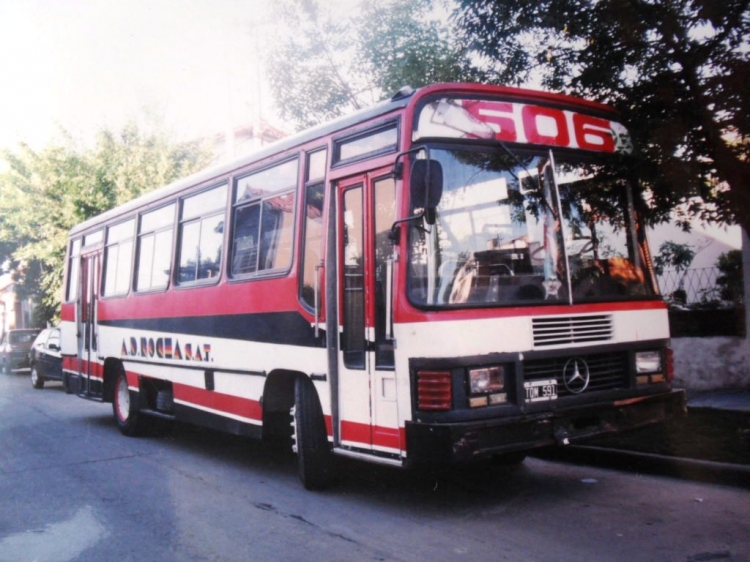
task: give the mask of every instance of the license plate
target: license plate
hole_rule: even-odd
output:
[[[524,386],[526,394],[526,402],[538,402],[554,400],[558,399],[557,386],[557,382],[554,378],[549,380],[540,380],[528,381],[524,383]]]

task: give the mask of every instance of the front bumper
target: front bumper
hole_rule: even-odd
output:
[[[660,422],[674,416],[686,414],[686,402],[684,390],[674,390],[668,393],[592,404],[547,412],[472,422],[440,423],[407,422],[406,429],[408,464],[452,464],[473,461],[508,452],[526,450],[548,446],[564,445],[602,434],[620,432]]]

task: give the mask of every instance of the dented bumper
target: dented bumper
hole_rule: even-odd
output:
[[[686,413],[686,402],[684,390],[674,390],[669,393],[598,403],[546,412],[469,422],[437,423],[408,422],[406,426],[407,452],[408,464],[413,465],[426,463],[451,464],[473,461],[504,453],[572,443],[598,435],[621,432],[656,423]]]

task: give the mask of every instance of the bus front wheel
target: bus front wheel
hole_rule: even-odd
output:
[[[332,452],[328,442],[324,416],[314,387],[311,381],[305,377],[298,377],[295,384],[295,402],[293,413],[294,444],[298,458],[299,477],[305,488],[309,490],[320,490],[328,486],[332,478],[333,466]]]
[[[135,436],[141,434],[144,428],[143,417],[139,411],[137,406],[131,398],[126,374],[122,368],[116,375],[113,400],[112,401],[114,417],[119,429],[123,435],[130,436]]]

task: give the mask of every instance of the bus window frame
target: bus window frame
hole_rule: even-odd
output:
[[[121,298],[129,296],[133,290],[134,277],[133,276],[135,263],[134,258],[136,251],[136,236],[138,220],[138,215],[134,214],[126,217],[117,217],[117,219],[105,225],[105,234],[103,242],[103,249],[100,266],[101,270],[100,276],[99,299],[103,300],[108,299]],[[109,237],[110,230],[128,222],[133,220],[133,231],[129,239],[133,245],[130,257],[130,268],[127,289],[123,292],[116,292],[109,294],[105,292],[109,261],[110,263],[108,249],[115,245],[120,246],[123,240],[118,240],[110,244]],[[118,258],[119,256],[119,247],[118,249]],[[115,284],[117,279],[116,273]]]
[[[66,282],[65,298],[63,302],[68,303],[75,303],[77,299],[77,286],[80,273],[80,258],[83,247],[84,236],[80,235],[68,238],[68,249],[65,273],[65,284]],[[73,268],[75,268],[76,273],[75,280],[71,277]],[[78,247],[74,250],[75,243],[78,242]]]
[[[213,181],[197,188],[187,193],[183,193],[176,198],[177,205],[176,220],[176,231],[173,242],[172,259],[172,268],[169,285],[177,289],[189,289],[199,287],[215,285],[219,283],[223,276],[225,267],[222,263],[217,270],[217,275],[206,278],[183,282],[179,281],[181,252],[183,236],[182,228],[184,224],[200,220],[223,213],[224,219],[224,231],[222,235],[222,241],[221,258],[222,262],[226,262],[226,245],[227,205],[230,200],[232,177],[223,177],[218,181]],[[223,206],[207,214],[202,213],[183,221],[184,204],[186,200],[221,186],[226,186],[226,199]]]
[[[366,128],[345,134],[341,136],[332,138],[332,149],[330,170],[333,170],[378,157],[384,155],[398,152],[401,142],[401,119],[391,117],[386,120],[378,122],[374,124],[367,124]],[[344,159],[341,158],[341,150],[342,146],[349,142],[354,142],[358,140],[373,136],[392,129],[395,131],[396,140],[395,144],[364,153],[357,156]]]
[[[230,226],[227,241],[227,253],[226,264],[223,269],[229,283],[238,283],[287,276],[293,269],[298,248],[297,240],[299,229],[297,224],[299,217],[298,213],[300,190],[300,182],[306,170],[306,165],[300,165],[300,161],[305,160],[306,151],[295,151],[291,154],[286,154],[278,159],[260,166],[236,173],[232,176],[229,203]],[[248,208],[252,205],[262,205],[264,201],[277,197],[291,194],[294,206],[292,221],[292,232],[289,264],[282,268],[266,269],[249,273],[237,274],[232,273],[232,264],[234,257],[235,234],[237,226],[237,210],[244,208]],[[282,189],[266,196],[262,196],[242,201],[235,201],[239,187],[240,181],[248,177],[297,160],[296,180],[293,187]],[[262,215],[258,220],[262,222]]]
[[[173,274],[175,270],[176,244],[178,238],[180,207],[180,197],[165,201],[161,201],[156,205],[150,206],[141,210],[138,214],[138,219],[136,225],[134,256],[134,261],[132,275],[132,291],[133,295],[146,295],[166,292],[174,285],[173,280]],[[148,214],[168,207],[170,204],[175,206],[173,213],[171,228],[173,232],[169,258],[170,273],[167,277],[167,283],[162,287],[152,287],[142,290],[138,290],[138,283],[139,267],[141,251],[141,239],[143,235],[141,231],[143,216]],[[165,231],[166,227],[163,226],[156,230],[151,230],[145,234],[153,234],[155,237],[157,233]]]
[[[77,286],[80,281],[80,276],[81,272],[80,263],[81,256],[85,253],[90,253],[99,249],[102,253],[102,259],[99,266],[103,265],[103,256],[106,246],[106,242],[105,231],[108,225],[101,225],[101,224],[89,231],[78,234],[74,237],[70,237],[69,241],[71,245],[77,240],[81,242],[76,255],[77,261],[77,277],[75,281]],[[77,287],[72,299],[64,302],[71,303],[76,303],[79,297]],[[99,274],[99,299],[103,298],[101,294],[103,281],[103,276]],[[86,239],[101,234],[101,238],[86,245]],[[70,279],[69,276],[70,272],[65,272],[66,277],[65,281],[69,283]],[[74,256],[68,255],[69,261]],[[123,219],[118,222],[124,222]]]
[[[328,145],[323,145],[312,149],[304,151],[305,157],[304,186],[311,185],[316,183],[325,182],[327,176],[327,172],[329,167],[328,162]],[[323,164],[324,168],[322,176],[318,177],[310,177],[310,173],[312,157],[317,155],[324,152],[324,160]]]
[[[322,186],[323,194],[323,207],[321,211],[321,234],[319,259],[319,264],[324,263],[325,249],[324,242],[326,238],[326,204],[327,198],[326,183],[329,167],[328,158],[329,152],[327,144],[320,147],[311,149],[305,152],[305,161],[304,182],[301,190],[301,208],[299,226],[299,253],[298,257],[299,271],[297,294],[298,301],[305,311],[310,314],[315,314],[315,304],[310,304],[304,299],[303,294],[305,278],[305,251],[307,247],[307,208],[308,190]],[[311,156],[325,152],[325,159],[323,175],[319,177],[310,177],[310,166]],[[319,268],[317,263],[315,268],[315,272]],[[312,275],[319,275],[318,272]]]

